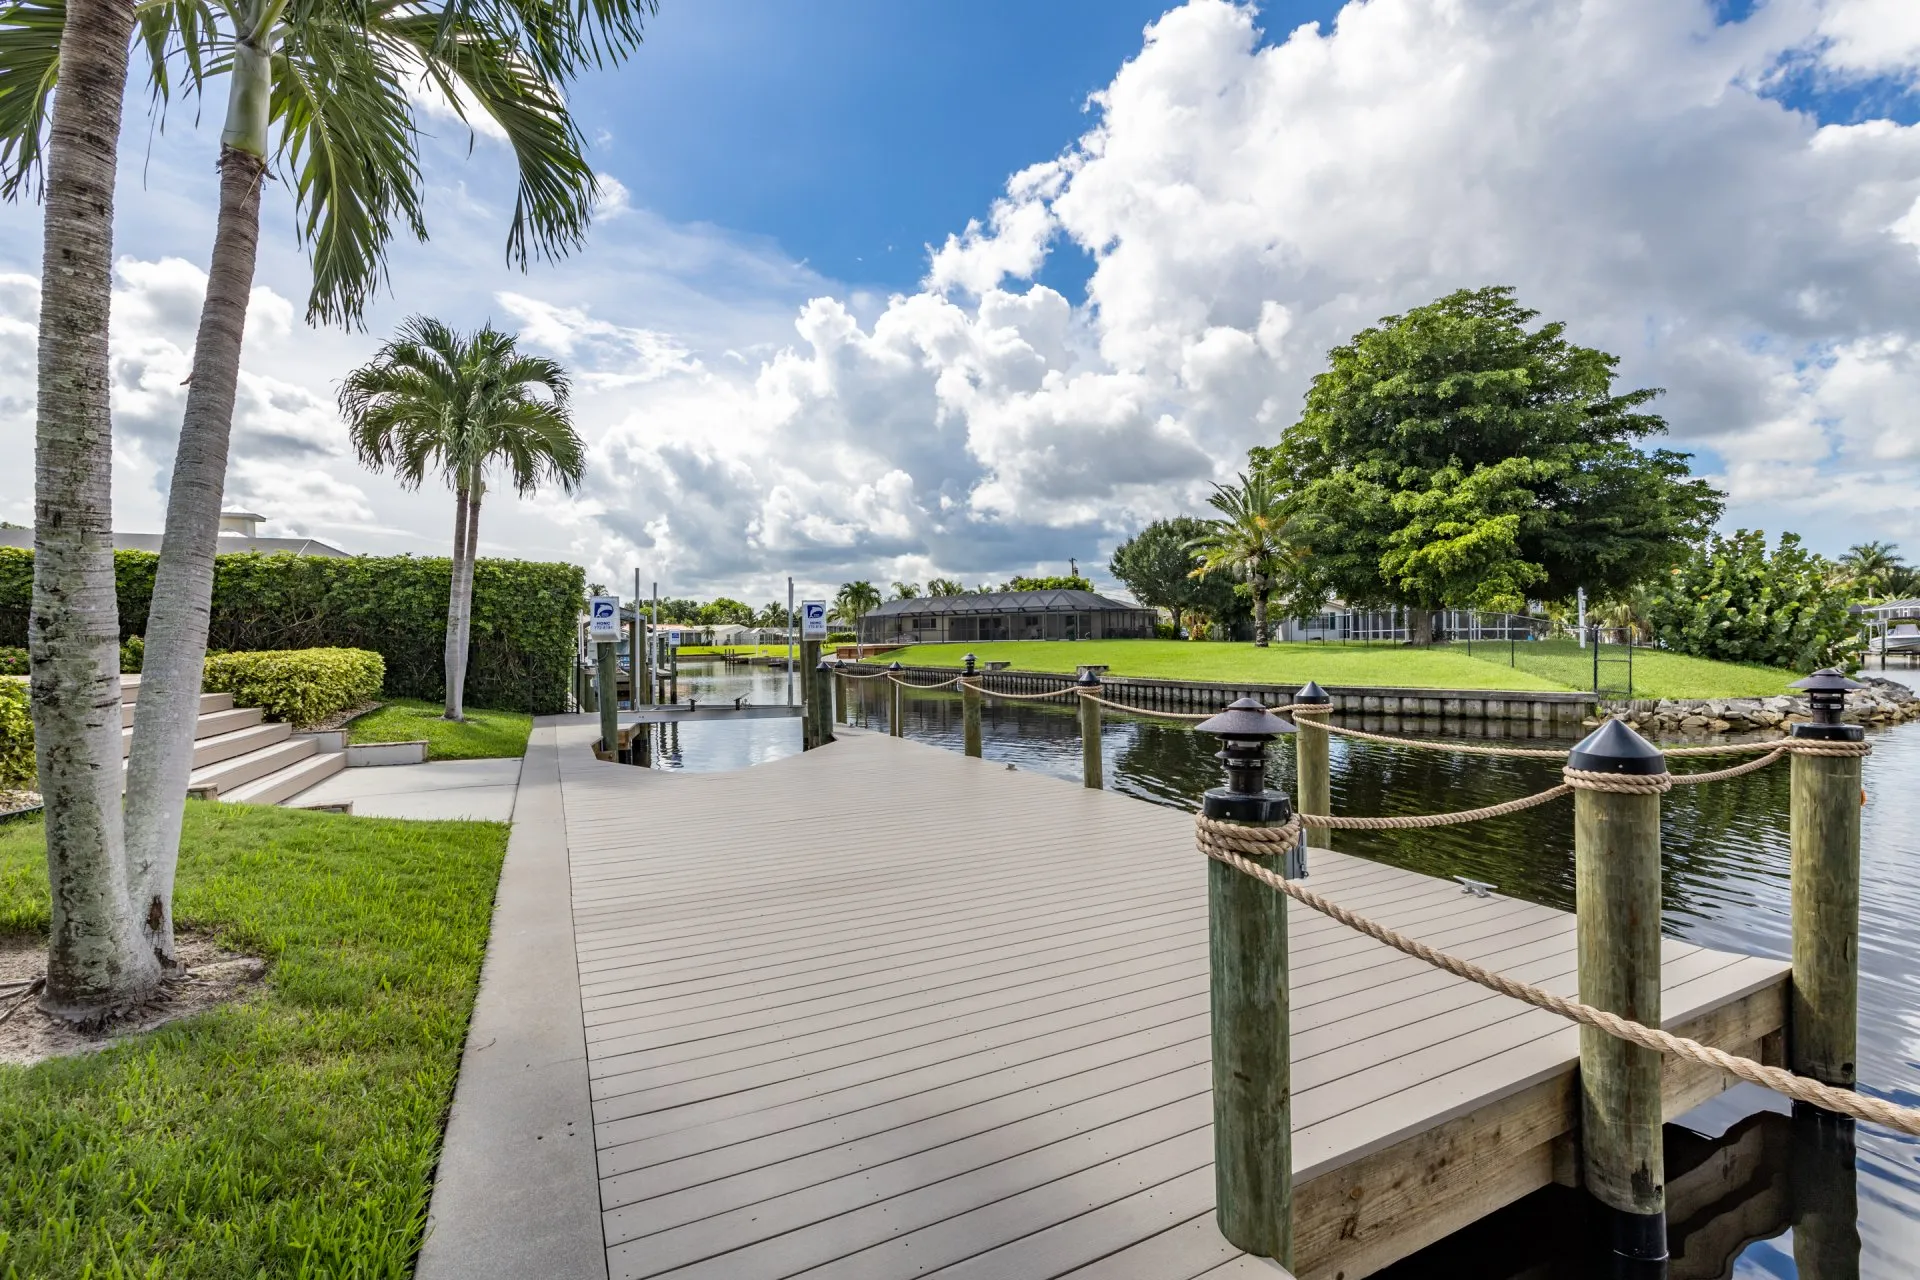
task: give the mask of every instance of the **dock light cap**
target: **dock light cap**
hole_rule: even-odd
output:
[[[892,672],[899,672],[905,669],[897,659],[890,662],[888,670]]]
[[[966,673],[970,675],[974,673],[977,659],[973,653],[970,652],[964,655],[963,660]]]
[[[1648,776],[1663,774],[1668,772],[1664,754],[1621,720],[1609,719],[1574,747],[1568,757],[1567,768],[1588,772]]]
[[[1330,704],[1330,695],[1314,681],[1310,680],[1307,684],[1298,691],[1293,700],[1297,704],[1310,704],[1321,705]]]
[[[1196,731],[1224,737],[1269,739],[1299,731],[1292,723],[1274,714],[1255,698],[1244,697],[1231,704],[1221,712],[1197,724]]]
[[[815,670],[824,673],[831,673],[836,665],[823,658],[819,660]]]
[[[1093,670],[1082,667],[1075,681],[1076,686],[1083,688],[1099,688],[1102,682]]]

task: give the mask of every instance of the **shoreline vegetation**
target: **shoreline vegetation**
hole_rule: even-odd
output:
[[[1282,642],[1259,648],[1233,643],[1166,640],[1010,641],[913,645],[869,655],[868,662],[959,668],[963,654],[972,652],[981,663],[1007,661],[1017,670],[1066,673],[1083,664],[1106,665],[1113,676],[1207,681],[1293,684],[1311,679],[1327,685],[1545,692],[1580,691],[1577,681],[1590,668],[1591,654],[1570,641],[1518,641],[1511,666],[1505,649],[1491,644],[1469,656],[1464,644],[1428,648],[1321,642]],[[1796,672],[1720,661],[1650,649],[1634,651],[1634,697],[1639,698],[1769,697],[1785,693]]]

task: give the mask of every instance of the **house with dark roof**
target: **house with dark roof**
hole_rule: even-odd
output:
[[[1158,615],[1156,610],[1089,591],[1060,589],[920,597],[886,602],[859,620],[859,638],[862,644],[969,643],[1002,640],[1152,638]]]

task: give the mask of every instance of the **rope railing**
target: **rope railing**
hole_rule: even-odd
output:
[[[1343,907],[1250,859],[1284,857],[1307,827],[1375,829],[1466,824],[1528,808],[1577,790],[1656,794],[1679,782],[1704,782],[1761,768],[1792,752],[1783,746],[1763,759],[1716,772],[1687,775],[1622,775],[1565,769],[1562,785],[1519,800],[1458,813],[1363,819],[1300,815],[1277,827],[1258,827],[1220,821],[1196,814],[1196,844],[1201,853],[1376,941],[1465,980],[1649,1050],[1704,1066],[1806,1103],[1920,1138],[1920,1109],[1905,1107],[1853,1090],[1837,1087],[1661,1030],[1498,973],[1424,943]],[[1862,757],[1871,750],[1866,743],[1818,742],[1803,745],[1823,748],[1808,754]]]

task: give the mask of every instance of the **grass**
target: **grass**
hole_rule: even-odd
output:
[[[728,645],[714,646],[682,645],[678,651],[682,657],[711,657],[744,654],[754,657],[784,656],[788,650],[784,644],[760,644],[756,645]]]
[[[1752,664],[1725,662],[1641,647],[1633,651],[1633,695],[1637,698],[1700,698],[1761,697],[1787,693],[1789,683],[1799,677],[1794,672]],[[1593,651],[1581,649],[1576,640],[1569,638],[1518,643],[1512,651],[1520,667],[1534,674],[1576,688],[1593,688]],[[1602,683],[1612,688],[1624,687],[1625,666],[1612,661],[1602,664]],[[1495,643],[1487,645],[1487,660],[1505,666],[1508,660],[1505,649]],[[1607,645],[1601,653],[1604,659],[1620,658],[1626,652],[1620,645]],[[1454,652],[1464,652],[1465,645],[1454,645]]]
[[[443,719],[444,704],[415,699],[396,699],[348,724],[349,743],[364,744],[426,740],[430,761],[524,756],[533,717],[521,712],[467,709],[463,723]]]
[[[1070,672],[1079,664],[1106,664],[1114,675],[1266,683],[1296,683],[1311,679],[1327,685],[1361,685],[1530,691],[1562,690],[1567,686],[1529,672],[1487,662],[1447,649],[1412,650],[1393,647],[1315,643],[1276,643],[1263,650],[1246,643],[1198,642],[1167,640],[1074,641],[1070,642],[1024,641],[913,646],[881,655],[876,661],[958,667],[963,653],[972,652],[982,661],[1007,661],[1022,670]]]
[[[243,1277],[403,1277],[411,1274],[478,976],[508,830],[503,824],[378,820],[189,801],[175,904],[179,921],[271,962],[261,989],[249,999],[124,1042],[105,1052],[24,1067],[0,1066],[0,1206],[0,1275],[238,1280]],[[49,921],[42,826],[38,819],[0,827],[0,932],[45,934]]]
[[[876,660],[958,668],[962,654],[971,651],[982,661],[1009,661],[1018,669],[1066,672],[1081,664],[1106,664],[1116,676],[1294,684],[1311,678],[1327,685],[1542,691],[1592,688],[1592,655],[1570,640],[1520,642],[1514,651],[1519,665],[1509,665],[1506,648],[1491,644],[1469,656],[1463,643],[1426,649],[1330,643],[1276,643],[1261,651],[1246,643],[1128,640],[1065,642],[1027,641],[912,646],[883,654]],[[1785,692],[1793,672],[1642,649],[1634,652],[1634,696],[1646,698],[1698,698],[1770,695]],[[1625,672],[1611,665],[1602,671],[1605,682],[1619,681]],[[1610,646],[1608,656],[1622,652]]]

